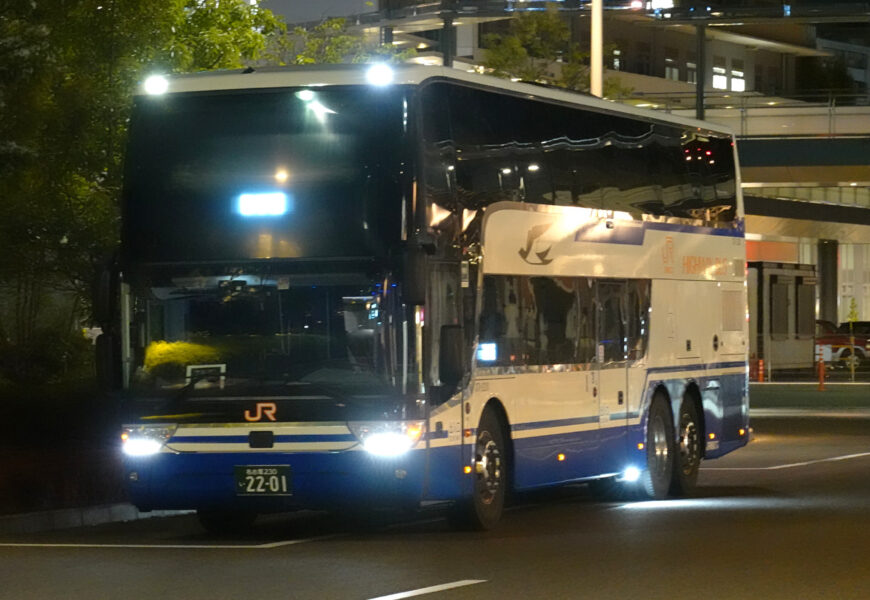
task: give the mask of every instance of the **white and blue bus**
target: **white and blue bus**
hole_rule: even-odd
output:
[[[511,492],[585,481],[600,488],[629,480],[651,499],[691,493],[701,460],[716,458],[748,443],[747,338],[743,212],[733,136],[708,124],[628,107],[581,95],[442,68],[341,66],[203,74],[170,78],[137,96],[131,122],[122,214],[122,248],[115,277],[118,299],[103,312],[116,316],[99,343],[103,372],[124,403],[124,475],[131,500],[141,509],[196,509],[208,529],[242,525],[262,513],[304,508],[414,507],[449,502],[458,521],[482,529],[495,525]]]

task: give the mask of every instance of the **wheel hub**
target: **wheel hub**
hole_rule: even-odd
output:
[[[661,417],[657,416],[650,425],[652,442],[651,455],[653,464],[649,467],[659,476],[665,476],[668,467],[669,447],[667,436],[667,432],[665,424]]]
[[[481,484],[482,500],[486,503],[490,503],[496,495],[501,484],[501,456],[500,451],[496,443],[489,438],[485,443],[479,446],[475,464],[475,469]]]
[[[680,436],[680,451],[682,467],[684,473],[689,473],[694,467],[699,460],[700,454],[700,442],[699,433],[696,424],[690,419],[686,419],[681,423]]]

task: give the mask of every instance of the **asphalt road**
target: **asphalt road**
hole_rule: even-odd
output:
[[[442,600],[465,598],[604,598],[683,599],[774,598],[868,599],[870,590],[870,414],[849,412],[836,416],[796,416],[771,410],[753,419],[753,442],[746,448],[722,459],[704,463],[697,498],[659,502],[594,501],[583,486],[522,498],[496,532],[482,533],[454,532],[437,513],[364,529],[323,514],[309,513],[265,519],[245,538],[220,538],[202,533],[193,517],[150,520],[0,539],[0,598],[122,598],[195,598],[356,599],[421,597]]]

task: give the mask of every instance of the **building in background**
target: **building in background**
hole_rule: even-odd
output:
[[[615,77],[632,92],[613,100],[696,117],[728,125],[739,134],[743,185],[747,203],[748,260],[813,265],[817,268],[817,317],[837,322],[846,321],[854,298],[859,320],[870,320],[870,160],[870,103],[867,86],[870,57],[870,10],[865,2],[725,1],[710,3],[657,0],[638,2],[605,0],[604,40],[613,50],[605,63],[605,77]],[[506,31],[511,19],[522,12],[557,7],[571,25],[573,40],[589,47],[589,2],[578,0],[551,2],[445,0],[441,1],[383,0],[350,17],[351,24],[368,35],[418,50],[415,63],[450,64],[455,68],[481,70],[486,33]]]

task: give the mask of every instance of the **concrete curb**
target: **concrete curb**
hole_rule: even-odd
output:
[[[190,514],[195,511],[161,511],[141,512],[131,504],[122,503],[46,511],[0,516],[0,534],[20,534],[97,525],[101,524],[136,520],[155,517],[164,517]]]

